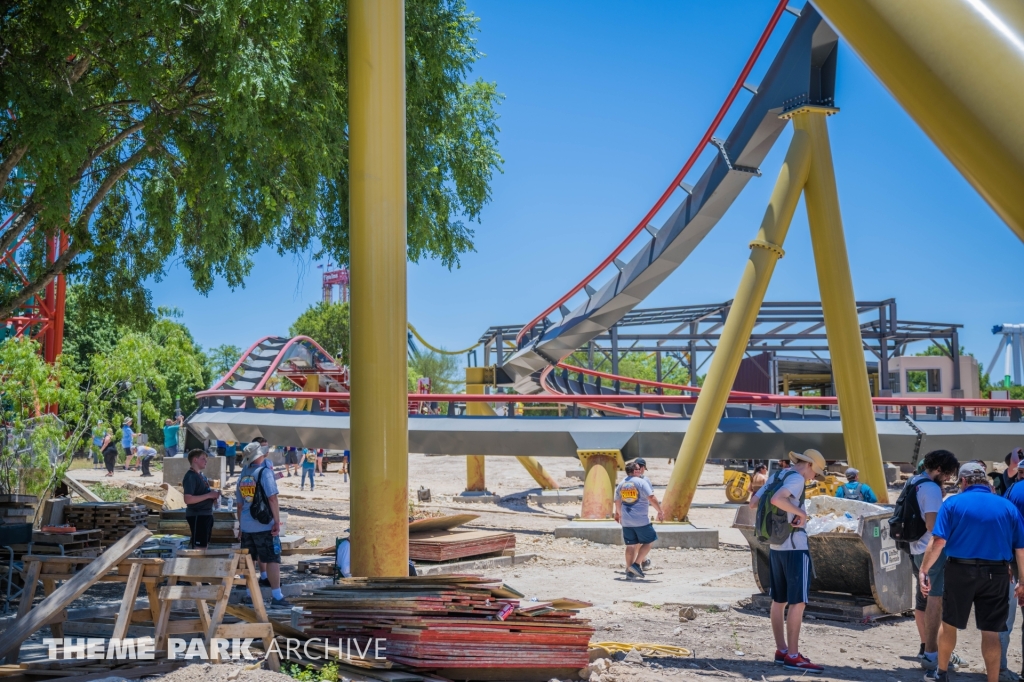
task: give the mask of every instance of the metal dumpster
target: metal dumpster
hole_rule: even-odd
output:
[[[912,610],[914,605],[913,567],[909,555],[900,551],[889,534],[890,512],[861,517],[857,532],[827,532],[809,536],[808,543],[813,566],[808,613],[854,620],[870,619],[885,615],[897,615]],[[741,531],[751,549],[752,567],[757,587],[766,596],[769,583],[769,547],[758,541],[754,534],[755,510],[745,505],[737,509],[733,527]],[[755,595],[755,603],[767,598]]]

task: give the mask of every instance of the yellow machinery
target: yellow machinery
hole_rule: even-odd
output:
[[[834,475],[827,475],[823,481],[813,480],[807,483],[805,487],[805,496],[808,498],[821,495],[834,497],[838,488],[841,484]]]
[[[726,497],[729,502],[734,503],[744,503],[748,501],[751,493],[750,487],[752,478],[750,473],[746,471],[738,471],[727,467],[724,472],[724,481]]]

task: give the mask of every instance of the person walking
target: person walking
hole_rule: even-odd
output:
[[[241,548],[248,550],[250,555],[264,566],[266,575],[261,575],[261,580],[267,580],[272,590],[272,606],[290,607],[280,588],[280,569],[281,557],[278,545],[275,541],[281,532],[280,513],[276,480],[272,472],[268,474],[267,469],[263,464],[268,448],[255,441],[245,446],[241,470],[236,488],[237,510]],[[251,507],[259,485],[268,499],[272,514],[272,520],[265,524],[252,516]]]
[[[751,478],[750,489],[751,493],[754,494],[763,487],[767,480],[767,473],[768,467],[764,464],[758,464],[755,468]]]
[[[105,467],[107,471],[104,477],[113,477],[118,453],[112,434],[108,431],[105,431],[103,439],[101,442],[101,450],[104,460]]]
[[[212,490],[204,473],[208,458],[205,450],[195,449],[187,453],[190,469],[185,473],[182,484],[186,506],[185,516],[191,532],[190,548],[207,548],[212,534],[214,519],[213,515],[214,503],[220,499],[220,492]]]
[[[1014,626],[1018,603],[1012,590],[1008,595],[1008,606],[1009,610],[1006,632],[1000,633],[1001,654],[1000,659],[1000,682],[1015,682],[1019,677],[1014,673],[1008,670],[1007,654],[1010,640],[1010,635]],[[1005,498],[1018,509],[1024,519],[1024,485],[1016,486],[1011,483],[1005,494]],[[1014,457],[1018,465],[1021,459],[1020,448],[1014,450],[1008,457]],[[1013,577],[1015,583],[1019,585],[1022,577],[1020,573],[1015,571]],[[1022,651],[1024,651],[1024,626],[1021,630]],[[1024,605],[1021,605],[1022,617],[1024,617]],[[1024,667],[1022,669],[1020,678],[1024,676]]]
[[[957,642],[957,630],[966,629],[973,606],[976,626],[981,632],[981,646],[988,682],[998,682],[1000,649],[999,632],[1004,631],[1009,612],[1007,596],[1010,584],[1010,563],[1016,561],[1019,573],[1024,567],[1024,520],[1014,504],[992,492],[985,467],[969,461],[959,469],[960,493],[945,501],[940,509],[919,574],[923,593],[928,596],[931,585],[928,573],[944,548],[948,557],[945,569],[942,619],[944,626],[939,634],[938,668],[925,674],[925,680],[948,682],[948,662]],[[1024,598],[1024,585],[1018,584],[1015,592],[1018,599]]]
[[[621,525],[625,544],[626,573],[628,578],[636,577],[645,578],[642,566],[653,544],[657,539],[657,535],[649,517],[649,507],[653,505],[657,512],[658,522],[663,521],[664,515],[650,482],[641,476],[644,468],[634,461],[626,464],[626,477],[614,490],[614,519]]]
[[[918,539],[909,542],[909,549],[915,573],[919,573],[943,498],[942,486],[950,479],[956,477],[960,465],[954,454],[946,450],[937,450],[927,453],[922,461],[922,472],[909,479],[905,487],[905,493],[914,497],[926,530]],[[919,632],[920,646],[917,657],[925,670],[932,670],[937,667],[938,653],[938,640],[941,624],[944,583],[943,577],[947,557],[944,550],[938,556],[929,573],[931,589],[928,597],[922,593],[920,580],[916,584],[915,603],[915,623]],[[955,671],[966,662],[953,652],[949,664]]]
[[[315,451],[303,448],[303,459],[301,467],[302,475],[300,486],[300,490],[304,490],[305,481],[308,475],[311,493],[314,489],[314,482],[316,462],[316,456]]]
[[[806,482],[824,474],[826,463],[821,453],[810,448],[803,453],[789,452],[789,466],[776,471],[750,501],[750,506],[756,509],[764,495],[771,495],[767,502],[786,513],[790,528],[787,536],[781,543],[769,545],[769,593],[772,598],[770,616],[772,629],[777,648],[774,658],[774,663],[791,670],[820,674],[825,670],[823,666],[813,663],[799,652],[799,636],[810,586],[811,565],[806,529],[807,514],[804,508]]]
[[[123,419],[121,444],[125,454],[125,463],[124,467],[126,471],[129,469],[134,454],[133,449],[136,435],[132,428],[133,421],[131,417]]]
[[[102,452],[104,444],[104,439],[106,435],[106,429],[103,424],[103,420],[98,420],[96,426],[92,432],[93,458],[93,469],[99,468],[103,456]]]
[[[320,477],[324,477],[323,465],[325,450],[319,447],[316,451],[316,471]]]
[[[871,488],[866,484],[859,482],[859,471],[851,467],[846,470],[847,483],[836,488],[835,497],[874,503],[877,503],[877,497]]]
[[[296,476],[300,475],[300,470],[298,464],[298,455],[297,448],[293,447],[288,447],[285,449],[284,460],[285,467],[288,477],[292,477],[292,469],[294,468]]]
[[[163,433],[165,452],[165,457],[173,457],[177,456],[179,451],[180,429],[183,423],[183,416],[179,416],[176,420],[170,418],[166,419],[163,429]]]

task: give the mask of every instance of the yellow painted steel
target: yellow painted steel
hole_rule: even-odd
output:
[[[585,482],[580,519],[599,520],[611,518],[614,508],[614,493],[617,471],[624,468],[623,458],[619,450],[582,450],[577,453],[585,469]]]
[[[663,504],[666,519],[680,521],[686,518],[689,508],[741,362],[777,260],[783,255],[782,246],[810,168],[810,140],[804,132],[796,131],[793,137],[756,239],[751,244],[751,252],[705,381],[697,401],[668,484]]]
[[[872,488],[882,503],[887,503],[887,487],[871,397],[861,332],[845,240],[826,121],[827,109],[805,107],[793,116],[795,131],[806,133],[810,139],[812,159],[804,193],[825,326],[842,423],[847,462],[860,471],[860,480]]]
[[[319,392],[319,375],[311,374],[306,376],[306,383],[302,388],[302,392]],[[313,401],[309,399],[300,399],[296,401],[296,409],[299,410],[311,411],[313,406]]]
[[[475,395],[484,394],[486,386],[494,384],[494,367],[466,367],[466,393]],[[467,492],[486,491],[485,474],[485,461],[483,455],[468,455],[467,460]],[[546,471],[536,458],[529,456],[517,456],[516,458],[539,485],[546,490],[555,490],[559,488],[557,481]],[[489,404],[472,402],[467,404],[467,413],[472,416],[497,416]],[[509,403],[509,409],[514,409],[513,405]]]
[[[1023,241],[1024,234],[1024,128],[1021,124],[1024,98],[1024,4],[1018,0],[813,0],[814,5],[856,52],[927,135]],[[913,172],[912,162],[907,161],[907,172]]]
[[[352,571],[354,576],[408,576],[408,426],[407,383],[405,66],[404,4],[402,0],[350,0],[348,7],[348,39],[351,313],[351,436],[353,453],[351,503]]]

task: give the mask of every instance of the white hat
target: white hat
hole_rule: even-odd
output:
[[[960,467],[958,475],[958,478],[983,476],[987,475],[986,468],[980,463],[973,461],[969,461]]]
[[[251,442],[245,446],[244,451],[243,449],[244,455],[242,462],[243,468],[248,467],[252,462],[261,457],[264,456],[260,443],[256,442]]]

